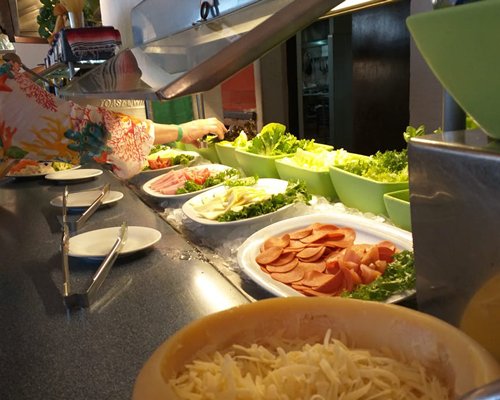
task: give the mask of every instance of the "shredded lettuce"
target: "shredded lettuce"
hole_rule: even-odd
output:
[[[388,150],[384,152],[379,151],[374,155],[365,158],[353,159],[348,159],[344,164],[337,166],[343,170],[380,182],[404,182],[408,181],[408,165],[407,148],[400,151],[392,150]]]
[[[312,171],[323,172],[328,172],[329,166],[343,164],[350,156],[348,152],[343,149],[329,151],[322,149],[315,151],[308,151],[299,148],[293,156],[283,158],[281,161],[287,164],[298,167],[307,169]]]

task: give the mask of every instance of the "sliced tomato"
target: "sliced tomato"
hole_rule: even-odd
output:
[[[205,169],[186,169],[184,172],[186,179],[194,182],[197,184],[201,185],[207,180],[210,175],[210,172],[208,168],[203,168]]]

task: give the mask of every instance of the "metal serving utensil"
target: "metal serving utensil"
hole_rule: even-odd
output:
[[[92,303],[96,296],[96,294],[109,272],[112,266],[116,260],[127,239],[127,235],[128,227],[125,221],[123,222],[117,238],[110,251],[99,267],[94,275],[90,284],[86,291],[82,293],[70,293],[68,260],[69,242],[69,236],[65,237],[66,241],[63,245],[63,273],[64,277],[63,290],[63,298],[65,306],[70,309],[79,308],[88,308]],[[65,272],[66,268],[68,271],[67,276]]]
[[[105,196],[109,193],[110,189],[110,184],[108,183],[103,186],[100,194],[94,201],[80,217],[75,223],[75,230],[78,230],[93,214],[101,205]]]
[[[101,205],[103,201],[105,196],[109,193],[110,189],[110,184],[108,183],[102,187],[99,195],[81,215],[76,219],[71,220],[67,215],[67,207],[68,187],[66,186],[63,193],[62,200],[63,204],[62,219],[62,226],[67,225],[70,232],[76,232],[82,227]]]
[[[67,205],[68,187],[66,186],[63,193],[62,205],[63,221],[63,227],[61,243],[62,258],[63,278],[63,296],[68,297],[71,291],[70,278],[68,255],[69,249],[69,230],[67,222]]]

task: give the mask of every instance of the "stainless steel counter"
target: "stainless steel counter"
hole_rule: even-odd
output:
[[[120,190],[125,196],[120,202],[99,209],[84,226],[82,232],[121,224],[125,220],[130,225],[148,226],[160,230],[163,238],[151,249],[118,259],[100,290],[99,299],[90,309],[68,312],[61,301],[62,275],[59,243],[61,234],[58,216],[61,210],[49,204],[50,200],[62,193],[63,186],[40,178],[25,180],[4,180],[0,182],[0,396],[1,400],[28,399],[130,399],[134,381],[139,370],[155,348],[169,336],[189,322],[212,312],[248,302],[249,298],[232,282],[209,263],[203,253],[189,243],[128,187],[114,177],[108,170],[102,175],[93,181],[69,185],[70,191],[85,190],[110,182],[112,190]],[[87,284],[99,262],[70,257],[70,268],[75,289],[81,289]]]

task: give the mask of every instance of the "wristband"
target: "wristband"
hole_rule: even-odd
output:
[[[178,133],[176,142],[177,141],[181,141],[181,140],[183,137],[183,130],[181,126],[179,124],[177,130]]]

